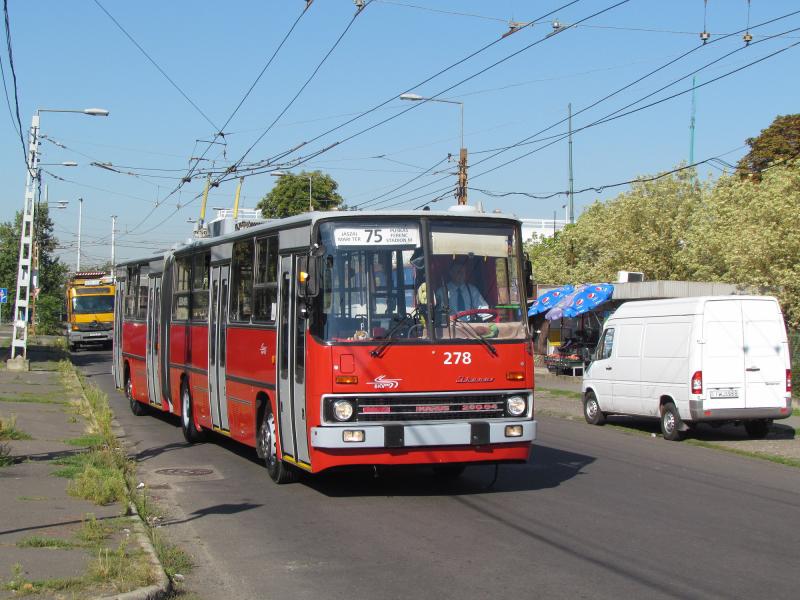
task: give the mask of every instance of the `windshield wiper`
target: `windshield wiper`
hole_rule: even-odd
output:
[[[406,314],[387,332],[382,343],[377,347],[370,351],[371,357],[381,358],[390,345],[391,345],[395,342],[397,338],[392,338],[393,334],[397,332],[403,324],[412,319],[417,310],[416,308],[411,314]]]
[[[478,333],[472,324],[466,321],[453,320],[454,325],[456,324],[465,325],[473,337],[482,343],[493,356],[498,356],[498,353],[494,345]]]

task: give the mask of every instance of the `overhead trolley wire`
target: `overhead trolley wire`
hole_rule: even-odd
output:
[[[4,24],[6,39],[6,46],[8,58],[12,79],[12,86],[14,98],[16,122],[16,128],[23,152],[23,156],[26,168],[32,178],[34,174],[30,168],[28,158],[28,153],[23,134],[24,130],[21,121],[19,109],[19,98],[18,85],[15,66],[14,65],[11,35],[10,19],[8,9],[8,0],[3,0],[4,18]]]
[[[136,47],[147,59],[167,80],[183,97],[217,132],[217,127],[213,122],[206,114],[183,90],[166,72],[119,22],[101,3],[99,0],[93,0],[95,4],[99,7],[116,26]]]
[[[546,140],[553,139],[554,141],[488,171],[483,172],[477,175],[469,175],[472,179],[518,160],[556,143],[568,137],[567,133],[559,134],[534,140],[539,135],[567,121],[566,116],[535,133],[507,146],[486,150],[473,151],[472,154],[478,154],[488,152],[495,152],[490,156],[486,157],[472,164],[472,168],[514,148]],[[706,44],[696,46],[671,60],[626,84],[589,105],[573,113],[573,117],[586,111],[602,103],[660,71],[700,49],[738,34],[745,30],[740,30],[712,40]],[[760,27],[800,14],[800,10],[791,12],[755,25],[753,28]],[[448,178],[444,177],[430,182],[421,187],[431,186],[444,181]],[[758,41],[761,42],[781,36],[788,32],[782,32]],[[594,123],[573,131],[573,133],[600,123]],[[615,111],[603,118],[610,117],[619,111]],[[685,77],[673,81],[670,85],[676,83]],[[645,98],[640,98],[637,102],[652,95],[648,94]]]

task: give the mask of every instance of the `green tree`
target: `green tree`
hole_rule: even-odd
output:
[[[574,225],[568,226],[553,239],[528,247],[534,270],[535,277],[539,282],[556,284],[614,280],[618,270],[643,271],[649,279],[685,279],[689,274],[682,257],[686,244],[685,237],[704,194],[704,187],[697,182],[693,170],[686,170],[652,181],[633,183],[632,189],[605,203],[597,201],[586,209]]]
[[[783,161],[795,158],[800,155],[800,114],[777,116],[773,122],[756,137],[745,140],[751,150],[738,162],[737,172],[744,177],[751,177],[760,182],[762,170],[777,161]]]
[[[791,327],[800,327],[800,204],[800,160],[789,162],[764,171],[759,186],[735,176],[725,176],[720,179],[699,210],[687,235],[687,245],[684,254],[687,268],[695,280],[731,282],[754,288],[759,292],[776,295],[780,300],[787,321]]]
[[[337,193],[338,183],[330,176],[319,171],[307,172],[303,170],[300,174],[288,173],[281,176],[271,191],[261,200],[257,206],[266,218],[282,218],[309,211],[309,176],[311,179],[311,204],[314,210],[332,210],[340,207],[343,201],[342,197]]]
[[[41,333],[53,333],[60,317],[64,283],[68,269],[54,254],[58,242],[53,233],[53,224],[46,206],[42,205],[37,209],[35,217],[35,237],[39,252],[39,292],[36,300],[37,322],[42,326]],[[13,306],[15,301],[17,272],[19,256],[22,213],[18,212],[13,224],[9,222],[0,223],[0,287],[7,287],[9,291],[9,308]],[[8,312],[4,311],[5,315],[11,315],[12,308]]]

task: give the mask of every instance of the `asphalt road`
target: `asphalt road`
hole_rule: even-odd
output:
[[[375,478],[370,471],[324,474],[287,486],[274,485],[253,452],[218,436],[213,442],[191,447],[184,443],[177,420],[161,416],[133,417],[123,396],[112,389],[109,352],[73,353],[73,361],[110,396],[112,407],[138,454],[140,475],[170,510],[169,534],[196,558],[197,568],[187,579],[189,588],[203,598],[336,599],[472,599],[505,597],[636,598],[796,598],[800,587],[800,525],[800,472],[790,467],[693,446],[548,417],[540,418],[540,435],[527,465],[503,466],[493,487],[494,467],[472,467],[455,483],[438,483],[426,469],[392,471]],[[207,474],[158,474],[159,469],[206,469]]]

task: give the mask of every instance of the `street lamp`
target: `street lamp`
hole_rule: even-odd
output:
[[[460,130],[461,148],[464,148],[464,106],[463,102],[451,100],[425,97],[412,93],[404,93],[399,96],[400,100],[415,101],[426,101],[452,104],[456,104],[460,106]]]
[[[26,183],[22,216],[16,293],[13,320],[12,338],[9,367],[27,369],[27,343],[31,285],[36,283],[34,256],[34,218],[39,186],[39,173],[40,115],[44,112],[57,112],[80,113],[92,116],[109,116],[109,110],[97,108],[75,109],[40,109],[33,114],[29,135],[29,144],[26,159]],[[77,165],[62,163],[62,166],[75,166]],[[13,359],[21,357],[22,362]]]
[[[312,175],[297,175],[295,176],[303,177],[307,178],[309,182],[309,212],[313,212],[312,199]],[[271,176],[280,177],[292,174],[287,171],[282,171],[278,170],[270,173]]]
[[[400,100],[415,101],[423,101],[436,102],[459,105],[460,109],[460,135],[461,143],[459,159],[458,181],[456,194],[457,200],[459,205],[467,205],[467,150],[464,145],[464,106],[463,102],[436,98],[424,97],[417,94],[407,92],[399,96]]]

